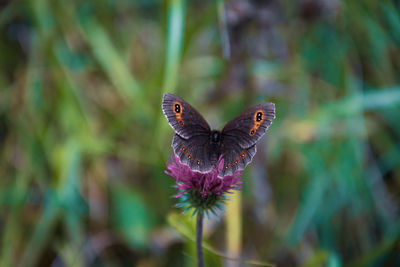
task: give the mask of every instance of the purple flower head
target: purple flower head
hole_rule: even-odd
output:
[[[175,197],[180,199],[180,203],[176,205],[179,207],[185,208],[185,211],[195,208],[195,212],[199,210],[201,212],[211,210],[213,213],[215,208],[222,209],[222,204],[226,199],[226,193],[232,193],[232,190],[241,190],[241,185],[242,171],[237,171],[232,175],[227,175],[222,178],[218,176],[224,165],[224,161],[221,155],[218,161],[217,167],[207,173],[203,173],[191,170],[190,167],[180,162],[179,157],[172,155],[167,163],[167,170],[164,172],[176,180],[176,184],[175,188],[179,191]]]

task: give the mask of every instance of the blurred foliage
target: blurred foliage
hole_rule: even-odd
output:
[[[242,197],[241,222],[230,216],[210,217],[206,224],[205,238],[213,249],[207,250],[206,261],[209,266],[239,264],[238,260],[228,261],[217,252],[229,248],[225,220],[242,224],[242,239],[240,259],[274,263],[280,266],[400,266],[400,49],[400,7],[397,1],[283,0],[171,1],[84,1],[17,0],[0,2],[0,208],[0,266],[193,266],[195,262],[194,245],[190,237],[190,226],[194,220],[184,215],[166,215],[174,210],[173,180],[164,174],[165,162],[171,154],[170,142],[173,134],[161,111],[161,97],[164,92],[176,93],[194,105],[215,128],[223,127],[224,123],[251,105],[267,101],[276,102],[277,118],[258,146],[258,154],[244,173],[244,190]],[[180,227],[189,227],[189,234],[179,235],[186,232]]]

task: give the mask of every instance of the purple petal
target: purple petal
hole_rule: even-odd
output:
[[[223,167],[223,159],[221,156],[216,168],[207,173],[201,173],[196,171],[192,171],[189,166],[181,163],[178,157],[172,155],[167,162],[167,168],[164,172],[176,180],[176,189],[180,192],[175,196],[180,197],[186,192],[194,189],[199,191],[203,197],[212,194],[222,195],[229,192],[231,190],[240,190],[241,188],[242,171],[237,171],[232,175],[228,175],[222,178],[218,176]]]

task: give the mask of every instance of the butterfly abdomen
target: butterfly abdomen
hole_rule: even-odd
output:
[[[218,145],[214,144],[210,144],[209,157],[210,163],[215,167],[217,164],[220,154],[220,147]]]
[[[210,143],[209,142],[210,147],[209,152],[210,153],[209,158],[212,165],[216,166],[217,163],[221,152],[220,148],[221,144],[221,133],[218,131],[212,131],[210,134],[210,139],[209,137]]]

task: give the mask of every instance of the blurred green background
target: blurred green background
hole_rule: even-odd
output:
[[[0,2],[0,266],[194,266],[196,262],[193,241],[194,219],[174,207],[174,179],[164,174],[165,164],[172,152],[170,145],[173,133],[161,111],[162,93],[169,92],[179,95],[199,110],[214,128],[219,128],[249,106],[268,101],[276,103],[277,117],[264,138],[258,143],[258,153],[243,175],[243,190],[239,199],[242,209],[234,208],[235,212],[212,217],[206,222],[205,239],[210,248],[206,252],[206,266],[249,266],[248,260],[273,263],[280,266],[400,266],[400,10],[399,1],[277,0],[182,1],[108,0],[84,1],[17,0]],[[229,222],[240,226],[237,260],[227,261],[223,256],[229,254],[229,236],[236,234],[226,230]]]

